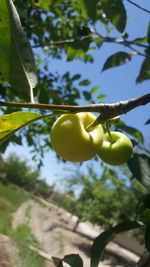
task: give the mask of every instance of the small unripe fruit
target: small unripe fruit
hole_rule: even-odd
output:
[[[98,155],[104,162],[115,166],[120,165],[126,162],[130,157],[132,153],[133,149],[132,143],[131,142],[129,138],[124,134],[116,131],[117,132],[110,132],[111,136],[107,133],[104,136],[104,140],[102,145],[99,150]],[[112,141],[111,139],[112,137]]]

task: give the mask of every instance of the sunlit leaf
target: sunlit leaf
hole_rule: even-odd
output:
[[[100,94],[97,98],[97,100],[101,101],[106,98],[106,95],[104,94]]]
[[[10,34],[9,23],[9,14],[7,8],[7,1],[5,0],[1,0],[0,13],[0,72],[2,75],[2,77],[3,79],[8,81],[9,79],[9,52],[11,40]]]
[[[39,0],[39,2],[38,0],[36,4],[45,10],[49,10],[50,8],[55,6],[57,3],[61,2],[61,0],[46,0],[42,1],[44,0]]]
[[[135,178],[150,192],[150,158],[149,156],[144,154],[140,154],[134,153],[127,163],[130,170]]]
[[[106,16],[110,21],[116,28],[118,31],[123,32],[125,30],[126,22],[126,10],[125,8],[122,0],[116,0],[118,1],[110,0],[101,0],[101,5]]]
[[[102,71],[103,71],[110,68],[120,66],[118,65],[122,65],[126,63],[127,63],[127,61],[131,60],[132,56],[130,53],[122,52],[118,52],[114,54],[109,57],[104,64],[103,69],[102,67]]]
[[[113,239],[114,235],[115,235],[122,232],[127,231],[134,229],[139,228],[143,226],[142,224],[135,221],[128,221],[130,222],[121,223],[113,227],[108,230],[101,233],[94,241],[92,246],[91,255],[91,262],[90,267],[98,267],[103,251],[107,244]]]
[[[37,83],[37,77],[35,71],[34,60],[32,51],[31,46],[25,33],[21,25],[20,19],[16,9],[12,1],[13,0],[1,0],[0,21],[0,45],[1,43],[0,56],[1,59],[0,64],[0,71],[2,74],[3,79],[10,83],[11,86],[16,90],[20,92],[25,96],[29,95],[30,89],[35,87]]]
[[[20,111],[18,112],[13,112],[15,113],[0,116],[0,144],[2,143],[11,137],[12,133],[13,134],[23,127],[32,122],[38,119],[42,118],[43,117],[39,114],[30,112],[24,112]]]
[[[67,263],[72,267],[78,267],[76,266],[80,267],[83,267],[83,262],[81,257],[77,254],[68,254],[70,255],[65,255],[63,259],[63,261]]]
[[[94,87],[89,91],[93,94],[94,94],[98,92],[100,88],[98,87],[100,86],[96,86]]]
[[[149,80],[150,78],[150,58],[145,58],[143,62],[138,76],[136,80],[137,83],[144,82],[142,81]]]

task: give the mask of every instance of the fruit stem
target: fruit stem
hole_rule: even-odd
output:
[[[91,123],[86,127],[86,131],[89,132],[93,130],[96,126],[97,125],[93,126],[93,122]]]
[[[111,144],[113,144],[114,143],[111,133],[109,126],[109,123],[107,121],[105,125],[106,125],[106,130],[109,136]]]

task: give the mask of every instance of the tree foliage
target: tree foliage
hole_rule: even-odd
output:
[[[90,221],[94,224],[97,224],[107,229],[113,225],[126,221],[135,220],[143,220],[143,202],[147,193],[146,189],[135,179],[131,179],[131,175],[127,168],[123,167],[120,169],[112,169],[105,166],[100,176],[93,168],[89,168],[87,174],[81,174],[75,173],[72,179],[68,179],[69,187],[71,186],[75,191],[80,190],[80,193],[76,201],[75,210],[80,219]]]
[[[7,184],[7,183],[14,184],[26,190],[42,196],[47,198],[52,189],[51,187],[47,185],[46,181],[40,177],[40,172],[38,168],[36,167],[30,166],[28,162],[24,159],[14,154],[10,154],[5,160],[2,156],[0,159],[0,182]]]

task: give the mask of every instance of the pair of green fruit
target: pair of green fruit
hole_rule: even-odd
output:
[[[89,131],[85,130],[96,118],[92,113],[88,112],[82,112],[74,114],[64,114],[59,117],[54,124],[51,131],[51,143],[53,148],[59,156],[68,161],[77,162],[81,162],[86,161],[92,158],[97,155],[105,162],[111,165],[120,165],[127,161],[130,157],[133,149],[132,144],[129,138],[124,134],[120,132],[111,132],[111,137],[108,133],[104,133],[102,126],[98,125]]]

